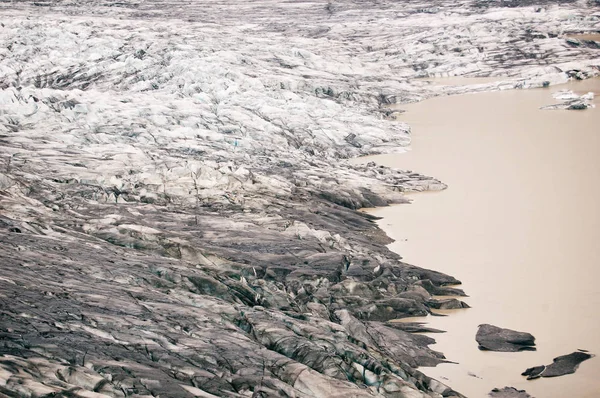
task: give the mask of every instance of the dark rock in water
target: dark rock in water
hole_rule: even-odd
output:
[[[576,99],[557,104],[555,104],[542,107],[539,109],[546,110],[585,110],[594,107],[592,103],[584,99]]]
[[[584,352],[573,352],[573,353],[555,358],[552,364],[546,367],[546,370],[542,374],[543,377],[555,377],[567,374],[575,373],[580,363],[592,357],[592,355]]]
[[[561,356],[554,358],[553,363],[546,366],[543,365],[529,368],[521,374],[527,377],[528,380],[534,379],[540,377],[555,377],[575,373],[580,363],[592,357],[593,355],[581,351],[577,351],[570,354]]]
[[[524,390],[518,390],[513,387],[505,387],[501,389],[495,388],[487,395],[493,398],[534,398],[529,394]]]
[[[535,346],[535,338],[529,333],[510,330],[487,324],[480,325],[476,336],[476,340],[479,344],[479,348],[482,350],[487,350],[505,352],[515,352],[527,350],[536,350]]]
[[[521,374],[524,376],[528,376],[528,379],[534,379],[540,377],[542,372],[546,369],[546,365],[539,365],[541,366],[537,366],[530,368],[529,368],[524,372]]]
[[[570,110],[584,110],[590,107],[590,105],[584,102],[580,101],[576,101],[571,103],[570,103],[567,109]]]

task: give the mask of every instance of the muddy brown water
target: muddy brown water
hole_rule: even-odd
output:
[[[507,81],[513,80],[513,78],[505,77],[473,77],[451,76],[446,77],[426,78],[420,78],[415,80],[424,82],[430,85],[441,86],[458,86],[471,85],[491,83]]]
[[[436,98],[401,107],[407,111],[398,118],[409,123],[413,129],[412,150],[402,154],[377,156],[362,159],[413,171],[437,177],[450,186],[446,191],[411,194],[413,204],[369,210],[382,218],[380,225],[396,242],[389,247],[402,255],[407,262],[448,273],[462,280],[470,309],[445,311],[448,316],[421,318],[432,327],[447,330],[445,334],[432,334],[438,343],[431,348],[444,352],[447,358],[460,364],[444,364],[421,370],[471,397],[485,397],[493,387],[514,386],[538,398],[600,398],[600,356],[582,363],[576,374],[530,381],[519,375],[528,367],[551,363],[554,357],[583,348],[600,355],[600,100],[600,78],[542,89],[482,93]],[[474,337],[478,326],[483,323],[529,332],[536,336],[537,352],[501,353],[479,351]],[[597,108],[581,111],[538,110],[540,106],[556,103],[551,93],[566,88],[582,93],[595,91]]]
[[[568,37],[581,40],[596,41],[600,41],[600,33],[592,33],[590,34],[576,34],[566,36]]]

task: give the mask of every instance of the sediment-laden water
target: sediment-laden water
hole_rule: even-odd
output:
[[[580,349],[600,353],[599,317],[600,209],[598,180],[600,169],[600,111],[598,107],[581,111],[538,110],[540,106],[556,103],[551,93],[566,88],[582,93],[590,91],[600,93],[600,79],[541,89],[472,94],[437,98],[402,107],[406,112],[399,117],[413,127],[412,151],[396,155],[385,155],[368,159],[390,166],[415,170],[438,177],[450,187],[443,192],[413,194],[413,204],[375,209],[371,213],[384,218],[379,224],[396,242],[390,247],[403,255],[405,261],[454,275],[463,282],[463,287],[470,296],[466,301],[473,308],[446,312],[451,316],[422,318],[431,326],[448,332],[434,335],[438,343],[435,347],[460,364],[442,364],[434,368],[422,368],[428,375],[438,378],[470,397],[483,397],[494,387],[515,386],[537,397],[600,397],[600,361],[597,357],[583,363],[575,374],[556,378],[527,381],[519,374],[528,367],[550,363],[554,357]],[[536,338],[537,352],[506,353],[478,351],[475,335],[478,325],[484,323],[531,332]]]

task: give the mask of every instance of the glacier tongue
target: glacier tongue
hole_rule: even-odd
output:
[[[1,3],[0,56],[0,300],[1,304],[0,395],[32,396],[66,393],[84,397],[119,396],[393,396],[432,397],[461,395],[415,369],[445,361],[443,355],[428,348],[434,339],[407,332],[390,319],[427,314],[433,302],[428,288],[462,294],[444,285],[460,283],[452,277],[406,264],[384,246],[390,241],[367,216],[355,209],[406,202],[402,192],[443,189],[444,183],[411,171],[348,163],[347,159],[363,155],[398,151],[410,144],[410,127],[396,119],[390,105],[417,101],[433,96],[485,90],[538,87],[598,75],[600,58],[594,41],[566,41],[565,34],[597,30],[600,15],[591,2],[556,4],[543,1],[482,2],[356,1],[282,2],[273,0],[202,2],[155,1],[50,1]],[[416,77],[498,76],[498,81],[472,85],[432,85]]]

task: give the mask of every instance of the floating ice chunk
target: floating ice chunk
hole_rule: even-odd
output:
[[[588,93],[581,96],[580,98],[584,100],[592,101],[594,98],[594,93],[592,92],[588,92]]]
[[[554,98],[559,100],[566,101],[574,100],[579,99],[579,96],[572,91],[570,90],[560,90],[562,91],[555,92],[553,95]]]
[[[553,94],[553,97],[564,102],[559,104],[555,104],[542,107],[540,109],[547,110],[557,109],[576,110],[582,110],[595,107],[595,105],[591,102],[594,98],[594,94],[592,91],[580,96],[569,90],[563,90]]]

